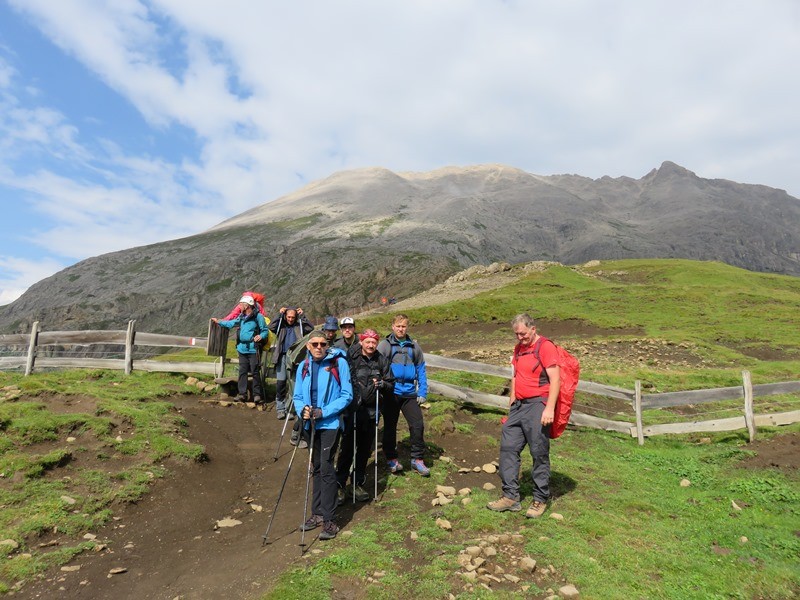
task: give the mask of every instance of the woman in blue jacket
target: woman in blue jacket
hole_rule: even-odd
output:
[[[339,530],[335,522],[337,479],[334,461],[341,424],[341,415],[353,398],[349,368],[344,351],[338,348],[329,348],[324,332],[316,330],[310,333],[306,347],[308,352],[306,360],[299,365],[296,372],[293,400],[296,414],[301,415],[306,429],[313,429],[313,443],[310,448],[312,455],[313,493],[312,514],[301,526],[304,532],[320,526],[324,527],[319,536],[320,540],[334,539]]]
[[[247,401],[248,374],[252,373],[253,381],[253,401],[258,404],[262,403],[263,395],[263,389],[260,374],[260,367],[258,343],[267,339],[268,333],[267,324],[263,315],[255,309],[256,302],[252,296],[245,295],[238,301],[242,311],[236,319],[228,320],[212,319],[216,324],[229,329],[238,326],[237,343],[236,347],[239,357],[238,394],[235,400],[242,401]]]

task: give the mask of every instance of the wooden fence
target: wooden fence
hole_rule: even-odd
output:
[[[27,376],[37,368],[96,368],[122,370],[129,375],[134,369],[152,372],[176,372],[209,374],[221,377],[226,359],[224,355],[211,362],[186,362],[134,359],[134,349],[140,347],[207,348],[208,339],[141,332],[135,331],[135,321],[129,321],[127,330],[51,331],[40,331],[38,321],[33,323],[30,334],[0,334],[0,346],[27,346],[27,354],[23,356],[12,356],[0,357],[0,369],[11,369],[24,367]],[[62,357],[37,356],[41,347],[68,346],[114,345],[124,346],[124,358]]]
[[[580,380],[576,391],[625,401],[631,404],[635,424],[585,414],[573,409],[570,424],[621,432],[637,438],[640,445],[644,444],[644,437],[662,434],[725,431],[747,429],[751,441],[755,439],[757,426],[774,426],[800,422],[800,410],[778,413],[754,414],[753,398],[782,394],[800,394],[800,381],[752,385],[749,371],[742,371],[743,386],[651,394],[642,394],[641,381],[635,381],[635,389],[631,390]],[[729,400],[743,400],[741,416],[712,420],[650,425],[643,425],[643,410],[702,404]],[[466,402],[507,409],[509,397],[478,392],[472,389],[429,380],[430,391]],[[510,378],[512,368],[484,364],[426,354],[426,364],[432,367]]]
[[[210,321],[208,337],[202,338],[135,332],[135,321],[129,321],[127,330],[111,331],[39,331],[39,322],[34,322],[30,334],[0,335],[0,346],[27,346],[27,356],[0,357],[0,369],[24,368],[28,376],[36,368],[87,368],[124,369],[127,375],[135,370],[210,374],[221,378],[225,368],[228,331]],[[639,444],[643,444],[645,436],[674,433],[729,431],[747,428],[751,442],[755,437],[757,427],[789,424],[800,421],[800,410],[778,413],[755,414],[752,399],[771,395],[800,393],[800,381],[752,385],[749,372],[743,370],[743,386],[652,394],[643,394],[640,380],[636,382],[632,390],[581,380],[576,388],[578,392],[624,401],[631,406],[635,423],[598,417],[573,410],[570,424],[620,432],[638,438]],[[643,425],[643,410],[702,404],[730,400],[743,400],[742,416],[711,420],[663,424]],[[39,349],[46,346],[103,345],[124,345],[124,359],[102,358],[37,357]],[[508,397],[486,393],[429,379],[429,388],[432,392],[464,402],[504,409],[508,407]],[[205,348],[207,355],[217,357],[212,361],[184,362],[141,359],[134,360],[134,348],[147,347]],[[426,354],[426,364],[432,367],[507,378],[511,377],[511,368]]]

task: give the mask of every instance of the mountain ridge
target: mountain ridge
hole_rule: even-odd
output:
[[[231,218],[197,235],[89,258],[33,285],[21,298],[0,310],[0,331],[25,331],[35,319],[48,329],[120,328],[128,319],[137,319],[140,328],[155,332],[204,334],[208,316],[225,314],[244,289],[257,289],[267,294],[269,306],[301,305],[313,315],[352,312],[385,296],[406,297],[423,290],[470,266],[499,262],[518,263],[542,260],[570,264],[626,258],[679,258],[720,261],[754,271],[800,275],[800,201],[779,189],[706,178],[667,160],[637,180],[626,176],[593,179],[577,175],[535,175],[510,166],[493,164],[443,168],[425,172],[395,172],[378,166],[338,172]]]

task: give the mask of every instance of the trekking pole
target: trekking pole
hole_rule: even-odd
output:
[[[374,462],[374,497],[377,502],[378,488],[378,433],[379,411],[379,387],[376,391],[375,423],[375,439]]]
[[[277,461],[280,448],[285,435],[285,433],[288,422],[292,420],[290,417],[293,413],[294,403],[293,401],[289,403],[287,412],[287,416],[282,427],[282,432],[279,439],[275,452],[273,456],[273,462]]]
[[[267,529],[263,536],[262,546],[269,544],[268,537],[280,502],[291,470],[297,447],[295,447],[290,459],[288,467],[279,492],[275,507],[271,516]]]
[[[311,422],[311,430],[307,474],[306,489],[305,494],[303,518],[303,524],[305,524],[308,505],[308,499],[310,484],[313,452],[314,448],[315,430],[315,423],[313,415],[310,420]],[[305,544],[304,540],[305,536],[305,527],[301,527],[302,531],[300,544],[301,550],[301,557],[304,553],[305,549]]]
[[[358,407],[353,415],[353,460],[351,466],[352,468],[351,473],[352,495],[352,503],[355,504],[356,502],[356,479],[355,481],[356,473],[355,467],[356,465],[356,455],[357,451],[356,436],[357,414]]]

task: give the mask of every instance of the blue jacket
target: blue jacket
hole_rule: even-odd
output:
[[[309,356],[298,367],[295,374],[295,382],[293,400],[296,414],[301,415],[304,407],[308,405],[322,409],[322,418],[315,420],[315,428],[320,429],[336,429],[340,427],[340,415],[348,407],[353,397],[350,372],[345,353],[339,348],[330,348],[322,359],[318,374],[317,388],[318,392],[317,401],[313,406],[311,400],[311,373],[313,357]],[[331,368],[335,363],[338,369],[338,379],[331,374]]]
[[[263,340],[266,341],[269,331],[265,320],[262,314],[254,310],[249,317],[242,313],[238,318],[230,320],[222,320],[218,321],[219,325],[230,329],[238,325],[239,329],[236,349],[239,354],[256,354],[256,343],[252,340],[255,336],[260,334]]]
[[[423,353],[417,342],[407,336],[404,340],[398,341],[393,332],[379,343],[377,350],[389,359],[395,379],[394,392],[396,396],[411,397],[427,397],[428,388],[425,362]]]

